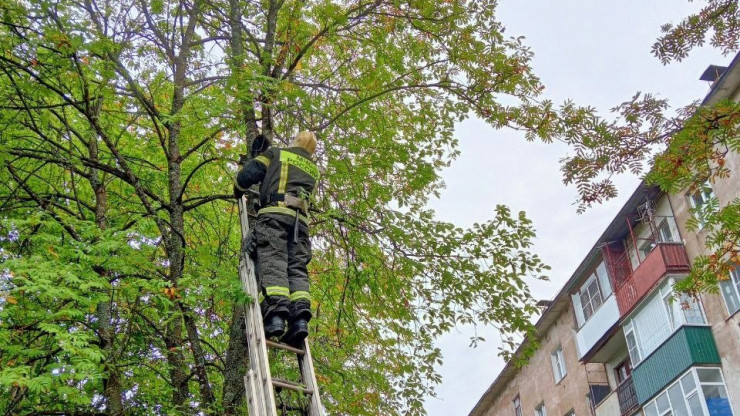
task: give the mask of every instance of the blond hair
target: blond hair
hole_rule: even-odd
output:
[[[310,154],[314,153],[317,145],[317,141],[316,137],[314,133],[309,131],[300,131],[295,137],[291,145],[293,147],[299,147],[304,149]]]

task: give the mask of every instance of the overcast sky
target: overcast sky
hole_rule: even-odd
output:
[[[660,33],[660,25],[669,22],[676,23],[700,4],[679,0],[648,1],[642,0],[617,1],[597,0],[501,0],[497,17],[504,25],[509,36],[525,35],[525,42],[534,50],[534,69],[546,87],[545,96],[559,103],[570,97],[580,104],[590,104],[607,114],[609,108],[629,99],[636,91],[651,92],[670,99],[675,108],[706,96],[710,85],[697,79],[709,64],[727,65],[731,59],[709,49],[694,52],[685,62],[664,66],[650,54],[651,45]],[[463,226],[492,219],[495,204],[508,204],[514,212],[523,210],[534,223],[537,233],[535,250],[552,269],[549,282],[534,282],[531,286],[536,299],[551,299],[570,276],[638,183],[638,178],[626,176],[618,179],[619,198],[578,216],[574,205],[576,190],[562,184],[558,161],[568,150],[561,144],[528,143],[516,132],[494,130],[476,119],[460,123],[456,131],[462,154],[443,175],[447,187],[440,200],[431,202],[439,218]],[[425,406],[430,416],[467,415],[501,370],[504,363],[497,355],[498,337],[492,328],[478,328],[487,341],[474,349],[469,347],[472,328],[461,328],[438,341],[445,360],[441,372],[444,380],[438,389],[438,398],[429,398]]]

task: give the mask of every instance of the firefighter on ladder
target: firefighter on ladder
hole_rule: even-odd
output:
[[[254,229],[254,241],[256,245],[257,269],[260,291],[260,301],[266,337],[279,337],[281,341],[298,347],[308,334],[308,323],[311,318],[307,265],[311,259],[311,249],[308,226],[308,211],[309,199],[316,187],[319,177],[319,170],[312,158],[317,145],[316,136],[312,132],[304,131],[297,134],[290,147],[284,148],[271,147],[241,166],[237,174],[234,189],[235,197],[241,197],[252,184],[260,183],[260,206]],[[267,141],[262,136],[260,142]]]

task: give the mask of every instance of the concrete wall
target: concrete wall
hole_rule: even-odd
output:
[[[577,416],[586,416],[591,414],[587,404],[588,384],[585,366],[578,362],[575,335],[575,326],[572,309],[568,307],[556,318],[556,322],[540,341],[540,347],[527,365],[521,369],[496,399],[493,405],[481,414],[488,416],[514,416],[512,400],[519,394],[521,402],[523,416],[533,416],[535,407],[544,401],[547,416],[562,416],[572,409]],[[550,356],[559,344],[562,345],[568,375],[556,385]]]
[[[617,416],[621,414],[618,398],[617,392],[613,390],[608,397],[601,403],[596,407],[595,412],[595,416]]]
[[[713,333],[722,361],[723,370],[735,415],[740,415],[740,312],[730,317],[721,294],[702,294],[701,297],[708,321],[712,327]],[[691,216],[689,199],[686,191],[671,196],[671,202],[688,255],[690,259],[706,253],[705,244],[708,230],[690,231],[686,228],[686,222]],[[718,180],[711,185],[721,207],[736,198],[740,198],[740,156],[736,153],[728,154],[726,166],[732,171],[730,177]],[[734,98],[740,101],[740,96]]]

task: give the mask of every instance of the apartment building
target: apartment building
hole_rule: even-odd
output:
[[[702,224],[700,208],[715,196],[721,205],[740,197],[740,155],[731,152],[726,161],[731,175],[696,191],[668,194],[643,183],[634,192],[542,315],[536,325],[541,346],[527,365],[521,368],[507,365],[471,411],[470,416],[528,415],[541,416],[631,416],[637,414],[648,416],[740,416],[740,268],[735,269],[720,285],[720,294],[703,293],[698,299],[686,296],[675,297],[671,286],[688,275],[692,260],[705,252],[707,229],[689,230],[686,224],[693,215]],[[714,74],[712,89],[704,101],[707,106],[727,98],[740,101],[740,53],[727,68],[712,67]]]

